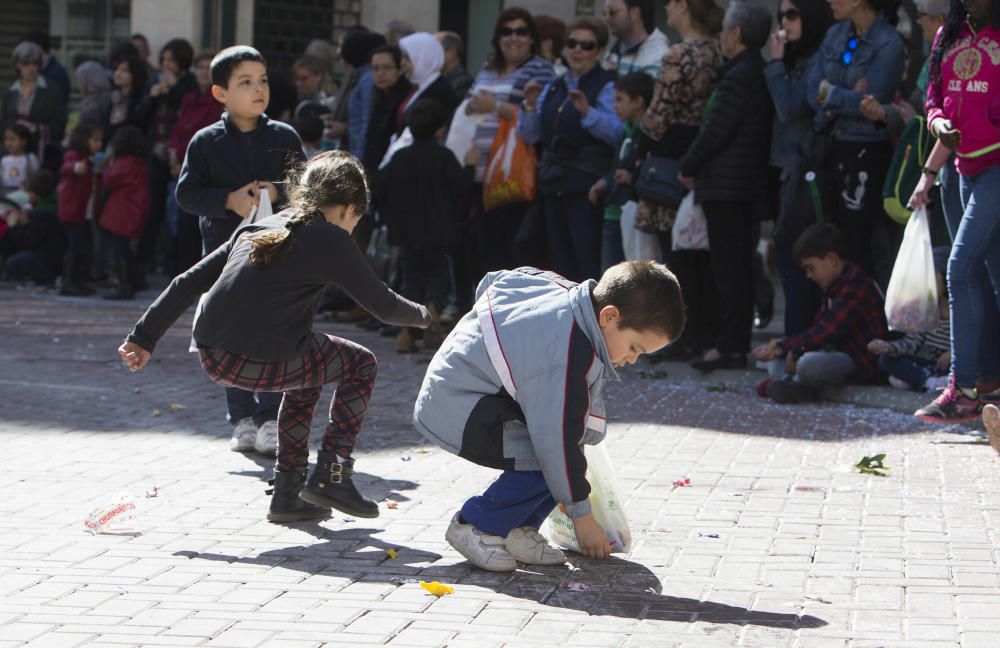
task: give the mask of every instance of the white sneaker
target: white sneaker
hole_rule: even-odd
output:
[[[273,456],[276,452],[277,448],[277,441],[278,427],[276,421],[265,421],[256,431],[255,440],[253,444],[254,449],[259,453]]]
[[[950,382],[950,377],[948,374],[943,376],[932,376],[927,379],[924,384],[925,389],[930,392],[942,391]]]
[[[504,538],[486,534],[470,524],[460,524],[457,512],[452,519],[446,533],[446,539],[451,546],[473,564],[487,571],[502,572],[514,571],[517,566],[515,558],[506,550]]]
[[[230,450],[237,452],[247,452],[254,449],[257,432],[257,427],[251,418],[245,418],[238,421],[234,427],[230,443]]]
[[[909,383],[901,379],[891,375],[888,379],[890,386],[896,389],[906,391],[910,391],[914,388]]]
[[[550,545],[545,537],[536,529],[529,527],[520,527],[512,530],[508,535],[505,541],[506,550],[519,562],[534,565],[558,565],[566,562],[566,556],[561,550]]]

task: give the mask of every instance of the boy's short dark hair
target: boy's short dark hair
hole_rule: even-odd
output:
[[[605,271],[592,293],[597,312],[607,306],[616,306],[620,313],[619,328],[628,328],[638,331],[654,331],[664,334],[672,342],[678,339],[683,331],[686,321],[685,307],[679,283],[676,277],[665,265],[652,261],[626,261],[613,266]]]
[[[828,223],[818,223],[807,228],[798,238],[793,247],[793,260],[799,265],[805,258],[821,258],[829,253],[835,253],[842,259],[847,258],[847,247],[846,240],[842,232],[836,227]]]
[[[211,65],[211,79],[213,84],[228,89],[228,84],[235,69],[240,63],[250,61],[261,63],[266,69],[267,63],[262,54],[254,48],[243,45],[239,45],[226,48],[219,52],[213,59]]]
[[[433,138],[436,132],[444,126],[446,121],[445,109],[438,101],[431,99],[418,99],[407,111],[407,123],[415,140],[424,140]]]
[[[615,89],[622,92],[631,99],[642,98],[647,106],[651,103],[652,97],[654,92],[655,82],[652,76],[642,72],[632,72],[618,79],[615,84]]]
[[[324,124],[319,115],[312,111],[303,111],[300,115],[295,118],[293,126],[303,142],[318,142],[322,140],[324,129]]]
[[[387,45],[383,45],[372,50],[369,56],[369,63],[376,54],[389,54],[393,60],[397,68],[401,67],[402,61],[402,52],[397,46]]]
[[[49,198],[56,190],[56,184],[55,179],[52,173],[45,169],[39,169],[28,175],[25,184],[25,190],[36,195],[41,199]]]

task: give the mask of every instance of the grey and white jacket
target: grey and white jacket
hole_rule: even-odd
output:
[[[602,391],[607,380],[618,380],[598,322],[591,294],[596,281],[576,284],[552,273],[528,267],[488,273],[476,290],[476,306],[455,327],[431,361],[415,404],[414,424],[418,431],[441,448],[481,465],[503,470],[541,470],[554,499],[565,506],[567,515],[578,518],[591,512],[583,444],[598,444],[605,436],[606,414]]]

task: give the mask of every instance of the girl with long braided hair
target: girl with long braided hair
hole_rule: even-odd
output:
[[[336,285],[376,317],[389,324],[426,328],[431,322],[426,308],[397,295],[376,277],[350,234],[370,205],[371,193],[362,164],[353,156],[343,151],[330,151],[314,157],[289,181],[289,208],[269,218],[239,227],[230,240],[172,282],[141,318],[118,350],[125,364],[134,372],[147,364],[159,338],[204,293],[195,317],[193,334],[204,371],[218,384],[250,390],[284,392],[278,415],[278,445],[268,521],[278,522],[329,517],[331,508],[359,517],[378,517],[378,504],[359,493],[353,483],[354,461],[352,453],[376,379],[376,360],[371,351],[349,340],[312,331],[313,319],[327,285]],[[317,462],[307,481],[309,430],[314,410],[325,384],[337,385]]]

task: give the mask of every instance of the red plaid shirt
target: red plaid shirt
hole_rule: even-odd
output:
[[[825,292],[823,304],[809,329],[802,334],[780,340],[778,344],[784,351],[800,354],[810,351],[839,351],[849,354],[855,362],[855,372],[851,375],[854,382],[868,382],[877,375],[877,358],[867,350],[867,343],[875,338],[884,339],[887,334],[887,328],[884,312],[884,297],[875,282],[854,263],[846,262],[840,275]]]

